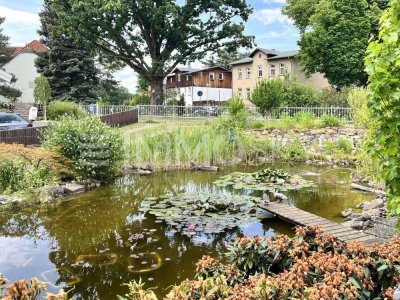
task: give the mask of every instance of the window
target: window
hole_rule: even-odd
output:
[[[238,68],[238,79],[241,80],[242,78],[242,68]]]
[[[276,65],[272,64],[270,66],[270,76],[274,77],[276,72],[275,71],[275,66]]]
[[[215,73],[214,72],[210,72],[209,75],[209,77],[210,81],[214,81],[215,79]]]
[[[219,80],[222,81],[224,80],[224,74],[223,73],[219,73]]]
[[[189,75],[186,75],[186,81],[189,81]]]
[[[250,100],[251,98],[251,89],[249,88],[247,88],[246,91],[247,100]]]
[[[261,52],[258,57],[261,58],[262,56]]]
[[[178,74],[178,80],[180,83],[181,79],[181,74]]]
[[[251,68],[249,67],[246,68],[247,79],[251,78]]]
[[[263,77],[263,67],[264,66],[260,65],[258,67],[258,77]]]
[[[285,75],[286,68],[285,64],[280,64],[280,75]]]
[[[241,98],[242,98],[243,94],[242,93],[242,88],[239,88],[238,91],[238,97]]]

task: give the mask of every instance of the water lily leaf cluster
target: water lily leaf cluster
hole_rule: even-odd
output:
[[[150,213],[160,220],[162,220],[176,230],[187,236],[192,236],[198,233],[213,234],[221,233],[229,229],[251,222],[255,222],[259,220],[257,210],[257,206],[263,203],[262,198],[239,195],[213,194],[197,193],[187,193],[175,196],[169,196],[153,197],[145,199],[142,203],[141,211]]]
[[[307,187],[313,186],[313,182],[306,180],[299,175],[292,175],[282,170],[268,168],[254,173],[248,173],[236,172],[222,177],[213,183],[219,186],[224,187],[231,186],[235,189],[244,189],[264,191],[275,192],[281,192],[301,189]]]

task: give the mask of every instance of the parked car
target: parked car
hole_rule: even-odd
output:
[[[33,123],[27,120],[16,114],[12,113],[8,113],[0,112],[0,130],[4,130],[21,129],[26,128],[33,127]]]
[[[198,108],[194,113],[195,116],[203,116],[207,117],[209,116],[214,117],[219,116],[220,112],[218,108],[215,108],[212,107],[208,108]]]

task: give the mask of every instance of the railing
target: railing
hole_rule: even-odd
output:
[[[200,120],[214,119],[228,116],[227,108],[218,106],[175,106],[153,105],[125,106],[99,105],[81,105],[79,106],[92,115],[105,116],[125,112],[138,109],[139,118],[139,122],[160,122],[164,121],[181,122],[190,122]],[[325,116],[334,116],[346,122],[351,122],[353,119],[353,112],[351,108],[343,107],[282,107],[277,109],[273,109],[264,116],[260,113],[258,108],[251,106],[248,110],[250,119],[255,120],[273,120],[282,119],[286,117],[294,117],[299,114],[310,114],[315,118],[319,119]]]
[[[225,107],[205,106],[167,106],[145,105],[139,105],[139,118],[140,122],[162,121],[183,122],[191,122],[201,120],[215,119],[223,117],[227,115],[227,111]]]
[[[318,119],[322,118],[325,116],[333,116],[345,121],[349,122],[353,120],[353,112],[351,108],[343,107],[283,107],[274,109],[269,112],[264,116],[260,113],[258,109],[254,107],[255,108],[249,108],[249,111],[251,119],[268,120],[274,120],[281,119],[287,117],[293,117],[299,114],[309,114]]]
[[[104,116],[113,114],[120,113],[132,110],[136,108],[136,106],[113,105],[79,105],[79,107],[80,107],[90,114],[100,116]]]

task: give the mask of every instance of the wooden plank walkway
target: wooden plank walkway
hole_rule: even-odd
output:
[[[352,242],[359,241],[368,244],[385,242],[384,240],[375,236],[367,234],[361,231],[358,231],[335,222],[331,221],[289,205],[275,202],[272,202],[267,205],[259,207],[270,212],[278,217],[296,225],[305,226],[317,225],[324,228],[324,234],[329,234],[333,235],[343,242]]]

